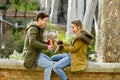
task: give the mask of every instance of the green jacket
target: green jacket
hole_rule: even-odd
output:
[[[93,36],[87,32],[85,31],[81,31],[78,35],[74,36],[71,41],[71,44],[63,43],[63,50],[67,52],[70,52],[71,54],[71,71],[76,71],[83,70],[87,67],[87,63],[88,63],[86,55],[87,51],[87,46],[92,42],[93,38]]]
[[[25,40],[24,45],[24,47],[23,52],[25,56],[24,63],[24,67],[31,70],[34,70],[36,66],[36,64],[38,60],[40,52],[42,52],[43,49],[47,49],[49,47],[45,44],[41,42],[43,42],[43,33],[44,29],[43,28],[39,28],[39,26],[35,23],[37,22],[32,22],[27,26],[26,31],[27,31]]]

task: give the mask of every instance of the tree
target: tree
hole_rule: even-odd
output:
[[[6,13],[9,8],[11,4],[11,1],[9,0],[4,0],[3,4],[1,5],[0,6],[0,10],[3,10],[3,17],[5,17]]]
[[[27,7],[29,0],[21,0],[23,1],[24,9],[24,19],[26,17]]]
[[[98,35],[96,35],[96,50],[98,54],[97,54],[98,56],[97,61],[104,62],[120,62],[120,0],[99,0],[99,10],[98,25]]]
[[[16,0],[14,1],[15,7],[15,19],[17,17],[17,13],[19,8],[21,4],[21,0]]]
[[[84,12],[84,8],[85,4],[84,6],[85,2],[84,0],[68,0],[68,6],[67,19],[67,28],[66,37],[68,37],[71,32],[70,24],[71,22],[72,21],[76,19],[78,19],[82,21],[83,20]]]
[[[95,13],[96,8],[98,3],[98,0],[89,0],[88,5],[85,6],[87,7],[86,10],[85,15],[83,21],[83,25],[87,31],[89,31],[91,34],[92,24]]]

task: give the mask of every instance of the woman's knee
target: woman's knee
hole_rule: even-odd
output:
[[[51,60],[55,61],[54,60],[54,56],[55,55],[51,56]]]
[[[59,59],[59,57],[53,56],[51,58],[52,61],[58,61]]]
[[[53,70],[55,71],[60,68],[59,65],[55,64],[53,66]]]

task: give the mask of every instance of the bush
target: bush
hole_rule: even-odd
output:
[[[10,54],[12,54],[15,47],[14,45],[15,39],[15,38],[12,33],[12,31],[7,31],[3,36],[2,42],[5,44],[5,48],[0,48],[0,55],[1,53],[4,57],[8,58]],[[2,43],[1,44],[2,46]]]
[[[90,45],[89,45],[87,50],[87,54],[86,55],[89,61],[95,62],[97,57],[95,50],[95,44],[94,43]]]
[[[24,37],[22,33],[22,30],[21,29],[17,29],[17,30],[16,32],[16,28],[14,31],[13,29],[13,35],[15,39],[15,43],[14,41],[15,45],[15,49],[13,49],[20,53],[22,53],[23,48],[24,44]]]
[[[14,49],[13,54],[10,55],[9,58],[10,59],[23,60],[24,58],[24,54],[22,53],[20,53],[15,50]]]
[[[1,47],[0,49],[0,53],[3,57],[4,55],[4,58],[9,58],[9,55],[13,54],[14,50],[19,51],[17,52],[21,53],[23,48],[24,42],[24,38],[21,32],[22,31],[15,32],[14,34],[14,30],[9,30],[4,34],[3,35],[1,46],[3,43],[5,46],[5,48],[3,48]]]

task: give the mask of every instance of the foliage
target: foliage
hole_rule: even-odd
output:
[[[20,53],[21,53],[23,48],[24,42],[24,38],[21,32],[17,32],[13,33],[14,29],[12,32],[12,30],[8,30],[3,36],[3,43],[5,44],[5,48],[2,48],[1,46],[0,50],[0,54],[6,58],[10,57],[8,56],[14,53],[12,52],[15,50],[16,50]],[[2,43],[1,44],[2,46]]]
[[[7,10],[11,4],[10,0],[4,0],[4,3],[2,4],[0,4],[0,9],[3,10]]]
[[[22,52],[24,44],[24,37],[22,33],[22,30],[20,29],[14,29],[13,31],[14,33],[13,34],[15,38],[15,47],[16,45],[15,50],[17,50],[20,54]]]
[[[3,10],[7,9],[6,8],[6,5],[0,5],[0,9]]]
[[[58,31],[58,39],[61,40],[65,40],[65,32],[62,30],[61,29],[58,25],[53,25],[55,24],[48,23],[46,29],[47,30],[49,31],[54,30]]]
[[[13,54],[10,55],[9,58],[10,59],[23,60],[24,58],[24,57],[23,53],[20,53],[15,50],[14,49]]]
[[[18,59],[23,60],[23,56],[22,52],[24,44],[24,37],[21,31],[21,29],[14,29],[13,32],[13,34],[15,38],[15,40],[14,45],[15,43],[14,47],[15,46],[13,50],[13,52],[14,53],[10,54],[9,59],[15,59],[20,60]]]
[[[97,57],[96,55],[95,48],[95,44],[93,42],[92,44],[88,46],[87,53],[86,55],[89,61],[91,61],[95,62]]]
[[[24,0],[15,0],[15,3],[14,0],[11,4],[11,9],[16,8],[14,7],[19,5],[19,10],[25,10],[26,7],[27,9],[27,11],[35,11],[37,8],[39,4],[37,3],[39,2],[32,0],[34,1]],[[19,3],[19,4],[18,5],[18,3]],[[33,7],[33,5],[34,5],[34,6]]]
[[[50,57],[52,56],[55,50],[55,48],[52,50],[43,50],[44,54],[45,54]]]
[[[15,47],[14,46],[14,42],[15,40],[13,34],[12,36],[12,31],[7,31],[3,36],[3,40],[4,42],[3,43],[5,44],[5,48],[0,48],[0,54],[1,54],[5,57],[9,57],[10,54],[12,54]],[[1,45],[2,45],[2,44],[1,43]]]
[[[48,23],[46,29],[45,30],[49,31],[53,30],[58,31],[58,39],[61,40],[65,40],[65,32],[62,30],[61,29],[58,25],[53,25],[55,24]],[[53,54],[55,50],[55,47],[54,49],[50,51],[48,50],[44,50],[43,52],[47,55],[51,57]]]
[[[27,4],[29,4],[27,8],[29,12],[30,11],[36,11],[38,6],[38,3],[36,2],[30,2]],[[33,7],[33,5],[34,5],[34,6]]]

